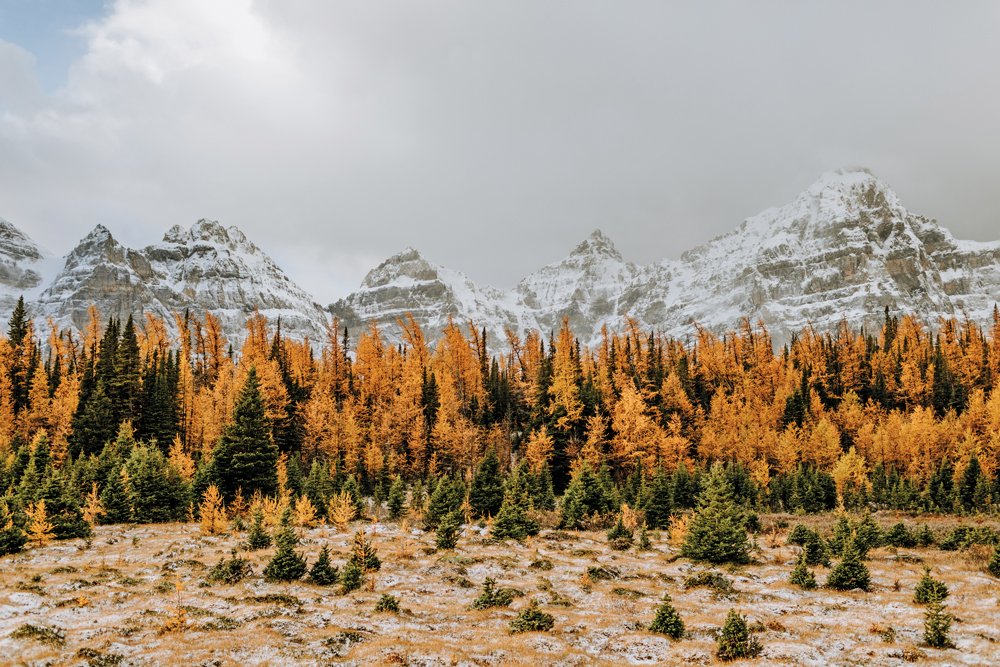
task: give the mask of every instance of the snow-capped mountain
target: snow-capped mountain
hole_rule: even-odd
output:
[[[172,313],[213,311],[232,341],[242,340],[245,319],[256,307],[273,322],[280,317],[286,335],[320,341],[332,314],[355,336],[373,320],[392,343],[403,339],[397,322],[410,312],[433,340],[451,317],[463,327],[470,321],[486,329],[491,347],[504,348],[505,330],[554,332],[566,316],[584,343],[598,340],[602,326],[620,330],[631,317],[642,326],[676,336],[692,335],[695,323],[718,332],[734,328],[742,317],[764,321],[777,342],[808,324],[826,330],[845,320],[852,325],[879,326],[885,306],[898,313],[916,313],[932,324],[939,317],[966,316],[987,324],[1000,297],[1000,242],[985,243],[957,240],[937,222],[908,212],[891,189],[866,169],[842,169],[824,174],[789,204],[754,215],[732,231],[670,260],[639,266],[625,260],[605,234],[596,230],[560,261],[538,269],[509,290],[478,285],[465,275],[431,262],[411,247],[389,258],[368,273],[359,289],[324,310],[238,229],[203,219],[189,229],[173,226],[160,243],[138,250],[123,247],[102,225],[95,228],[60,263],[12,225],[0,219],[0,317],[7,318],[19,293],[26,296],[37,319],[53,318],[63,326],[83,327],[89,305],[96,304],[104,317],[152,312],[173,325]]]
[[[414,249],[408,248],[386,260],[367,274],[359,290],[330,306],[330,312],[355,335],[372,321],[376,322],[390,340],[396,342],[401,341],[401,331],[397,323],[410,312],[429,338],[437,337],[446,325],[450,316],[463,328],[470,319],[480,327],[486,327],[488,339],[493,344],[505,340],[505,328],[521,331],[535,325],[534,319],[522,318],[518,308],[516,295],[493,288],[477,286],[464,274],[427,261]]]
[[[584,342],[595,342],[603,325],[620,330],[630,316],[644,326],[676,336],[692,335],[695,323],[717,332],[732,329],[744,317],[765,322],[777,342],[809,324],[823,331],[845,320],[853,326],[879,326],[885,306],[898,313],[915,313],[932,323],[939,317],[965,316],[986,324],[1000,298],[1000,244],[959,241],[937,222],[908,212],[891,189],[866,169],[855,168],[827,172],[789,204],[754,215],[732,231],[683,254],[679,259],[638,266],[624,260],[607,236],[596,230],[563,260],[535,271],[510,291],[476,287],[468,278],[422,260],[414,250],[395,256],[370,273],[360,290],[330,307],[350,328],[375,319],[392,339],[395,319],[409,310],[433,331],[449,313],[460,323],[471,319],[491,331],[537,329],[546,333],[557,329],[564,315]],[[448,286],[445,275],[461,276],[462,291]],[[458,293],[476,295],[471,299],[455,298]]]
[[[29,298],[41,291],[46,281],[46,276],[51,271],[52,259],[49,253],[12,224],[0,217],[0,313],[11,311],[22,294]]]
[[[139,250],[127,248],[116,240],[107,228],[99,224],[66,256],[58,272],[36,296],[14,285],[3,285],[0,291],[10,303],[1,316],[7,317],[18,294],[26,293],[30,311],[38,322],[50,318],[62,327],[81,329],[87,324],[89,306],[96,305],[102,318],[135,316],[138,320],[147,313],[161,317],[173,332],[175,315],[188,309],[198,317],[208,310],[218,317],[228,338],[235,343],[243,339],[246,318],[257,309],[273,323],[280,318],[283,333],[294,338],[321,341],[326,334],[327,314],[262,251],[235,227],[226,228],[214,221],[202,220],[186,230],[176,225],[168,231],[161,242]]]

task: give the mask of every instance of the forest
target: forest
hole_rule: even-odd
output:
[[[895,317],[886,310],[881,331],[802,331],[777,350],[763,325],[746,322],[722,337],[695,326],[687,342],[632,328],[605,334],[593,349],[582,345],[567,325],[545,338],[539,331],[492,342],[473,324],[450,323],[433,345],[411,317],[399,322],[405,343],[390,346],[374,324],[354,342],[335,322],[322,343],[283,338],[280,324],[252,314],[239,349],[224,337],[212,313],[176,315],[176,340],[162,320],[102,320],[94,308],[83,334],[55,328],[38,333],[21,302],[0,342],[0,521],[8,535],[24,528],[41,500],[56,537],[86,536],[92,522],[160,522],[195,518],[206,490],[213,485],[229,505],[266,497],[306,498],[323,518],[341,490],[399,512],[401,503],[428,504],[439,494],[461,498],[468,518],[497,515],[511,477],[523,482],[525,504],[540,510],[561,510],[563,528],[582,527],[617,512],[622,503],[644,511],[649,528],[667,527],[672,512],[694,506],[709,466],[719,461],[740,504],[763,511],[818,512],[838,508],[960,513],[989,511],[1000,499],[1000,313],[989,332],[971,321],[939,321],[933,329],[911,316]]]

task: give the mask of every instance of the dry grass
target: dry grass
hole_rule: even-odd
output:
[[[260,575],[272,550],[247,554],[257,574],[235,585],[202,585],[208,570],[241,541],[242,535],[202,536],[196,524],[99,527],[89,550],[81,541],[59,542],[0,560],[0,664],[217,664],[221,665],[350,664],[493,665],[714,663],[714,634],[731,606],[741,610],[759,630],[766,664],[853,664],[896,665],[923,652],[922,663],[995,664],[1000,638],[1000,582],[978,567],[983,554],[923,549],[876,549],[868,562],[874,585],[871,594],[802,591],[786,583],[798,549],[784,545],[786,533],[798,521],[827,532],[834,517],[766,516],[755,565],[720,569],[736,590],[724,597],[707,588],[684,589],[685,579],[708,568],[678,558],[667,534],[652,535],[653,551],[613,552],[602,533],[544,533],[528,542],[495,544],[468,528],[455,552],[434,552],[433,535],[397,523],[353,524],[343,531],[323,527],[304,532],[300,548],[312,562],[323,544],[329,545],[336,565],[346,561],[355,529],[374,530],[383,567],[366,588],[346,596],[305,583],[267,584]],[[941,651],[922,646],[923,609],[910,602],[925,563],[952,589],[947,606],[958,619],[951,632],[958,649]],[[669,592],[691,635],[676,644],[645,631],[663,594]],[[509,622],[533,599],[557,620],[553,632],[509,635]],[[487,576],[524,594],[507,607],[478,612],[469,608]],[[27,633],[12,637],[21,626],[49,628],[65,637],[61,646],[35,640]],[[374,605],[384,592],[400,598],[400,614],[376,614]],[[958,523],[955,518],[927,519],[940,535]],[[888,514],[878,518],[886,526],[900,519]],[[821,584],[828,570],[815,568]]]

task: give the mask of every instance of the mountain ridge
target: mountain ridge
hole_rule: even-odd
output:
[[[778,342],[807,325],[829,330],[844,320],[853,325],[878,326],[883,309],[916,313],[928,320],[961,315],[986,323],[1000,297],[1000,242],[959,241],[937,221],[909,212],[889,186],[864,167],[827,171],[792,200],[745,219],[737,227],[673,258],[638,265],[624,258],[608,234],[596,228],[563,258],[529,273],[508,290],[479,284],[461,272],[433,262],[412,246],[391,255],[368,272],[357,290],[322,308],[237,227],[202,218],[188,228],[173,225],[159,242],[138,250],[125,247],[102,225],[97,225],[59,262],[9,222],[0,219],[0,311],[10,312],[18,292],[25,293],[38,318],[53,318],[59,325],[83,328],[91,302],[97,305],[104,317],[152,312],[174,327],[173,314],[188,309],[214,312],[231,341],[241,340],[246,318],[257,308],[271,320],[281,317],[283,334],[319,342],[326,336],[330,320],[335,318],[355,337],[374,321],[391,343],[403,341],[398,321],[410,313],[433,340],[450,321],[485,328],[491,347],[504,340],[508,329],[522,335],[528,329],[554,332],[565,316],[583,343],[597,342],[603,328],[620,329],[632,318],[643,327],[681,338],[694,333],[694,323],[717,332],[734,328],[742,318],[764,322]]]

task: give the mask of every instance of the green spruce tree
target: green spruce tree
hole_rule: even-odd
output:
[[[324,586],[329,586],[338,583],[339,579],[339,573],[337,568],[331,564],[330,555],[328,547],[324,545],[321,550],[317,559],[309,571],[309,577],[311,582],[317,585]]]
[[[236,401],[232,423],[226,427],[213,452],[212,461],[212,479],[228,502],[232,500],[239,487],[246,498],[258,491],[264,495],[274,495],[277,491],[277,470],[278,450],[270,436],[271,426],[266,416],[264,403],[256,370],[252,367]]]
[[[469,493],[469,502],[475,517],[496,516],[501,506],[504,495],[504,483],[499,460],[494,450],[490,449],[479,463],[472,481]]]
[[[669,594],[665,594],[661,603],[657,609],[655,617],[649,628],[651,632],[665,635],[674,640],[680,640],[683,636],[685,632],[685,626],[677,611],[672,604]]]
[[[461,510],[454,510],[443,517],[439,522],[436,530],[435,541],[436,547],[441,550],[450,550],[456,547],[462,524],[462,515]]]
[[[745,618],[734,610],[731,609],[717,639],[717,645],[716,654],[719,659],[725,661],[753,658],[757,657],[762,651],[762,646],[758,639],[752,634]]]
[[[535,520],[528,517],[527,512],[531,506],[526,481],[523,475],[516,472],[508,480],[503,502],[493,524],[490,535],[497,540],[511,539],[522,540],[529,536],[537,535],[540,529],[539,525]]]
[[[858,589],[868,591],[870,584],[870,574],[868,569],[861,560],[857,549],[852,538],[845,544],[842,560],[831,570],[827,580],[827,586],[837,590],[849,590]]]
[[[681,552],[683,556],[696,560],[714,563],[749,563],[750,545],[743,512],[734,501],[724,468],[719,462],[712,467],[707,479],[705,489],[700,496],[698,508],[691,521]]]

